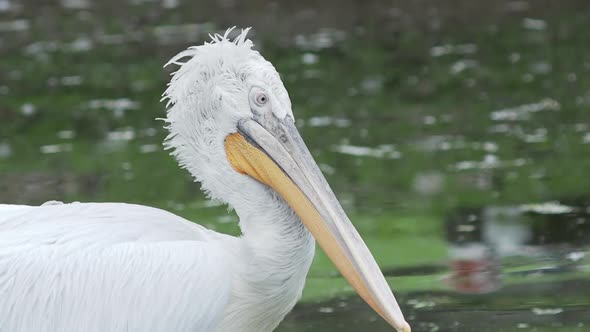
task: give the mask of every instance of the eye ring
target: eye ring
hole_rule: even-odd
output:
[[[263,92],[257,92],[254,99],[255,104],[260,107],[266,104],[267,103],[269,98],[267,94]]]

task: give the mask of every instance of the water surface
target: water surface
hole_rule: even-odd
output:
[[[315,5],[254,1],[246,5],[231,1],[200,3],[178,0],[154,1],[146,0],[104,1],[66,0],[53,2],[0,0],[0,202],[38,204],[48,200],[135,202],[165,208],[216,230],[238,234],[237,217],[220,205],[206,200],[192,180],[160,147],[166,134],[157,118],[164,116],[164,106],[158,102],[172,68],[162,69],[162,64],[178,51],[232,25],[254,25],[253,36],[258,48],[277,67],[290,93],[299,128],[321,168],[382,267],[414,331],[590,331],[590,222],[588,218],[590,206],[590,33],[590,8],[586,1],[537,1],[451,2],[426,1],[415,4],[379,1],[368,4],[327,1]],[[388,331],[386,324],[357,298],[326,257],[318,251],[301,301],[278,331]]]

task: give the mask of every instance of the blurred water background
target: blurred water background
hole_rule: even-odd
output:
[[[217,230],[237,234],[237,217],[218,204],[207,201],[191,178],[162,150],[163,128],[164,106],[158,101],[172,70],[161,66],[177,52],[231,26],[253,26],[251,37],[265,57],[276,65],[289,91],[300,130],[321,168],[385,272],[414,331],[590,331],[590,32],[590,3],[586,0],[548,1],[466,0],[444,1],[295,1],[79,0],[0,0],[0,203],[40,204],[48,200],[136,202],[164,208]],[[318,251],[302,300],[277,331],[389,331],[384,322],[356,297],[325,256]]]

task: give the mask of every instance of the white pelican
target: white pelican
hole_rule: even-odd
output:
[[[166,122],[170,133],[165,143],[182,167],[187,169],[210,196],[234,208],[240,219],[241,237],[234,237],[217,233],[165,211],[145,206],[117,203],[82,203],[62,204],[55,202],[38,206],[0,205],[0,332],[27,331],[245,331],[250,332],[273,331],[300,298],[306,276],[314,255],[315,238],[350,284],[374,310],[399,331],[410,331],[397,302],[371,254],[344,212],[306,147],[295,126],[289,97],[274,67],[254,50],[245,30],[232,41],[228,36],[230,30],[224,34],[212,36],[212,41],[179,53],[168,63],[179,65],[163,97],[169,101]]]

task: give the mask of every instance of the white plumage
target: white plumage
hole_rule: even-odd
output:
[[[410,331],[395,300],[373,260],[327,186],[313,162],[302,144],[289,145],[291,137],[279,128],[294,128],[290,100],[276,70],[252,46],[244,31],[233,41],[228,39],[229,30],[224,36],[216,35],[210,43],[181,52],[170,61],[179,66],[163,98],[170,100],[166,123],[170,133],[165,144],[183,167],[191,173],[210,197],[228,204],[235,209],[240,219],[241,237],[234,237],[217,233],[165,211],[144,206],[118,203],[55,203],[37,206],[0,205],[0,332],[35,331],[272,331],[300,298],[306,276],[314,255],[315,242],[306,225],[320,242],[327,244],[327,252],[346,260],[337,265],[365,300],[396,328]],[[238,132],[254,145],[227,145],[227,139]],[[285,175],[271,173],[277,162]],[[315,210],[304,209],[309,199]],[[236,154],[243,152],[247,159],[238,159]],[[312,177],[301,170],[316,172]],[[284,185],[292,189],[283,192]]]
[[[217,233],[163,210],[138,205],[115,203],[74,203],[33,207],[0,204],[0,331],[229,331],[267,331],[274,328],[295,303],[303,285],[304,271],[298,281],[299,288],[285,304],[272,300],[278,297],[283,298],[286,285],[273,288],[263,279],[247,281],[243,278],[259,275],[260,268],[268,267],[266,261],[281,257],[251,257],[249,253],[259,251],[243,242],[249,241]],[[308,260],[302,264],[309,266],[314,249],[310,244]],[[242,311],[250,306],[258,309],[245,316]],[[276,269],[283,279],[287,276],[279,265]],[[272,238],[253,240],[266,245]],[[264,296],[261,303],[254,303],[262,298],[256,294]],[[231,296],[233,305],[227,307]],[[233,279],[237,279],[232,293]],[[264,286],[257,289],[256,282]],[[283,280],[275,280],[276,285]]]
[[[223,244],[233,245],[234,239],[210,231],[167,212],[143,206],[111,203],[101,204],[74,204],[33,207],[0,206],[0,331],[209,331],[219,323],[230,293],[229,256]],[[195,305],[199,298],[211,299],[207,306]]]

